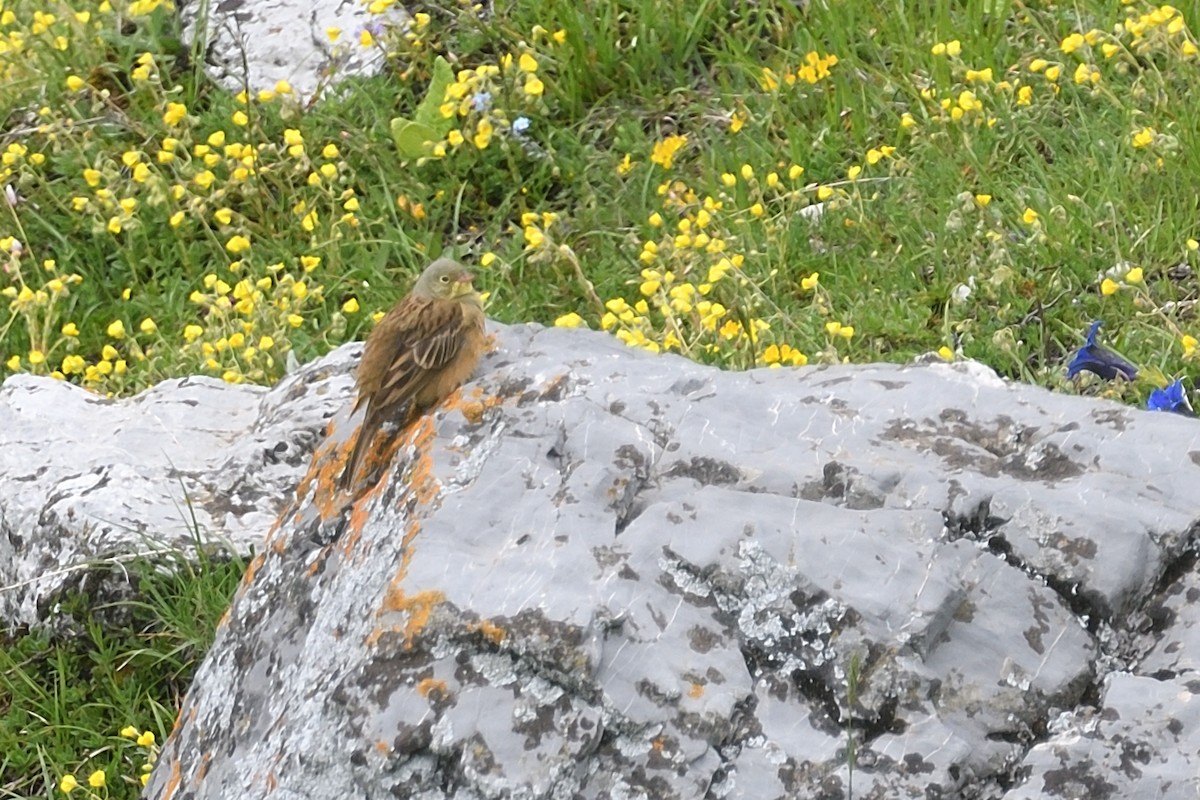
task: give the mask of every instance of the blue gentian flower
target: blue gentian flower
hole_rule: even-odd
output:
[[[1131,381],[1136,377],[1137,368],[1115,353],[1096,344],[1095,339],[1102,322],[1096,321],[1091,325],[1084,344],[1075,354],[1067,368],[1067,378],[1074,378],[1081,371],[1090,371],[1106,380],[1115,380],[1118,376]]]
[[[1152,391],[1147,401],[1148,410],[1175,412],[1187,416],[1194,416],[1181,379],[1177,379],[1166,387]]]
[[[524,116],[520,116],[513,121],[511,127],[513,134],[519,137],[527,131],[531,124],[529,119]]]

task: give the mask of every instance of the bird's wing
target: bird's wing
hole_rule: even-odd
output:
[[[464,327],[465,317],[463,304],[456,301],[434,300],[429,302],[426,311],[423,315],[421,335],[413,341],[413,356],[416,363],[423,369],[434,370],[444,367],[457,355],[464,342]]]
[[[396,334],[389,347],[389,367],[383,374],[378,396],[384,405],[391,406],[407,400],[415,394],[428,374],[445,366],[458,352],[462,346],[464,314],[462,306],[459,302],[414,298],[409,299],[401,310],[404,316],[398,321]]]

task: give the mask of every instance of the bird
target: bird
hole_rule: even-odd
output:
[[[406,425],[447,397],[473,373],[486,346],[482,299],[473,286],[473,274],[451,258],[438,258],[425,268],[408,294],[385,314],[367,338],[356,376],[357,396],[352,414],[365,407],[365,414],[356,442],[341,475],[340,484],[344,491],[352,486],[361,461],[383,423],[391,419]]]

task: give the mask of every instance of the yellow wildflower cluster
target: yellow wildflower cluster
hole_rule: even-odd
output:
[[[822,55],[815,51],[810,51],[804,56],[802,64],[795,71],[784,69],[782,77],[769,67],[762,68],[759,80],[760,84],[765,91],[777,91],[781,85],[793,86],[799,83],[813,85],[831,76],[831,70],[838,62],[839,58],[835,54]]]
[[[131,768],[138,763],[138,780],[142,786],[147,785],[160,751],[155,734],[151,731],[139,731],[135,726],[127,726],[119,732],[120,738],[132,740],[128,743],[122,743],[122,758]],[[107,774],[103,769],[92,770],[87,779],[87,785],[93,790],[106,789],[108,782]],[[81,786],[79,779],[73,773],[67,773],[60,778],[58,788],[65,795],[70,795]],[[109,797],[107,790],[103,794],[87,793],[90,798]],[[142,751],[139,755],[131,752],[135,746]]]
[[[54,374],[58,377],[83,371],[86,362],[76,354],[78,329],[74,323],[67,323],[59,330],[54,329],[61,313],[61,307],[71,295],[71,288],[83,283],[83,277],[77,273],[63,274],[54,260],[48,259],[41,262],[42,274],[36,278],[23,274],[21,256],[23,248],[13,237],[4,237],[0,242],[0,252],[4,259],[5,271],[14,281],[0,291],[8,301],[9,317],[22,319],[29,336],[29,350],[23,355],[19,353],[9,354],[4,366],[14,372],[27,368],[39,374]]]
[[[1116,25],[1115,32],[1125,47],[1135,54],[1144,55],[1152,51],[1163,51],[1176,54],[1185,59],[1194,59],[1200,52],[1196,40],[1179,10],[1172,6],[1163,4],[1148,12],[1139,14],[1134,9],[1126,9],[1128,16],[1125,21]],[[1104,49],[1105,57],[1116,54]]]
[[[195,360],[201,368],[218,375],[227,382],[273,382],[283,375],[284,357],[290,348],[290,331],[305,324],[305,312],[324,301],[324,286],[312,283],[311,274],[320,264],[320,258],[310,255],[299,258],[299,268],[290,270],[281,262],[270,265],[257,278],[245,275],[240,264],[232,264],[229,281],[211,272],[203,278],[203,290],[197,289],[188,298],[200,308],[199,322],[187,325],[182,332],[182,352]]]
[[[546,86],[541,77],[542,64],[536,52],[527,50],[506,53],[496,64],[484,64],[472,69],[463,69],[457,73],[456,80],[447,86],[439,110],[443,118],[456,121],[457,127],[451,129],[443,140],[434,144],[431,155],[439,159],[467,144],[478,150],[486,150],[497,135],[522,137],[531,123],[529,117],[522,115],[538,113],[543,108]],[[517,99],[506,106],[497,103],[496,98]]]
[[[617,297],[606,300],[600,326],[631,346],[655,352],[673,351],[700,360],[738,366],[769,365],[801,365],[808,362],[804,353],[788,343],[774,339],[772,324],[757,313],[764,297],[744,271],[748,257],[736,250],[738,239],[730,231],[743,225],[746,213],[752,221],[763,217],[761,201],[740,209],[736,196],[725,191],[701,197],[683,181],[665,181],[658,189],[663,211],[649,215],[646,229],[651,235],[640,241],[639,261],[644,265],[636,281],[636,300]],[[746,164],[738,173],[757,187],[753,168]],[[556,324],[573,327],[583,321],[575,316],[560,317]],[[772,172],[764,179],[769,187],[782,189],[779,176]],[[721,181],[726,189],[736,185],[739,178],[730,174]],[[801,177],[804,170],[796,165],[790,172],[793,181]]]

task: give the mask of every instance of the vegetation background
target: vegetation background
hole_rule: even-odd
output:
[[[0,0],[0,359],[6,372],[50,375],[105,395],[127,396],[168,377],[193,374],[270,384],[288,368],[365,333],[430,258],[449,253],[476,267],[494,319],[606,329],[630,345],[736,369],[909,359],[921,353],[980,360],[1012,380],[1185,411],[1194,371],[1200,87],[1195,3],[1184,10],[1142,2],[774,0],[530,0],[484,6],[412,4],[407,25],[324,32],[336,48],[377,48],[388,57],[385,75],[350,79],[311,103],[287,84],[233,95],[204,78],[198,51],[182,43],[171,5],[160,0]],[[135,796],[242,570],[241,560],[181,556],[173,574],[135,566],[140,600],[107,609],[69,598],[76,635],[12,631],[0,643],[0,797]],[[116,629],[101,622],[116,613],[127,623]]]

